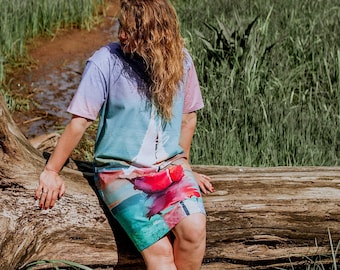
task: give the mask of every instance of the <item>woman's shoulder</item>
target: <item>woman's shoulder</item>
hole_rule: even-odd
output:
[[[106,75],[104,76],[109,76],[114,71],[119,73],[119,71],[118,71],[122,65],[118,64],[121,62],[122,53],[123,53],[121,49],[120,44],[116,42],[112,42],[100,48],[96,51],[93,54],[87,61],[87,65],[91,65],[94,66],[104,74]]]
[[[107,61],[113,58],[119,57],[122,53],[121,47],[119,43],[117,42],[113,42],[108,44],[107,45],[100,48],[96,51],[94,53],[89,59],[89,61],[98,62]]]
[[[188,49],[187,48],[183,48],[184,56],[184,66],[185,70],[188,70],[193,64],[193,60],[191,55]]]

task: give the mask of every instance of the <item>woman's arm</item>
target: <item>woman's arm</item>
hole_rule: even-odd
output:
[[[183,148],[185,156],[187,157],[188,162],[188,166],[190,166],[190,153],[191,145],[195,130],[197,121],[197,116],[195,112],[193,112],[189,113],[183,114],[182,119],[182,123],[180,137],[180,146]],[[210,177],[206,176],[206,175],[193,172],[200,187],[200,188],[204,194],[206,194],[210,192],[214,192],[214,188],[210,182]]]
[[[59,175],[59,171],[60,171],[74,149],[78,144],[84,133],[87,128],[91,125],[92,121],[82,117],[73,116],[70,122],[66,127],[44,169],[40,176],[39,185],[36,191],[35,197],[40,200],[40,207],[45,209],[52,208],[57,200],[64,194],[65,190],[65,184],[63,180]]]
[[[191,145],[194,134],[196,127],[197,117],[195,112],[190,112],[192,113],[187,113],[182,115],[182,121],[180,139],[180,146],[183,148],[185,156],[189,161]]]

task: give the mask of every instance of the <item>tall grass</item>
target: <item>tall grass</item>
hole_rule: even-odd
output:
[[[188,47],[194,58],[205,102],[205,108],[198,113],[198,126],[192,146],[192,163],[199,164],[254,166],[310,166],[314,165],[335,166],[340,165],[340,36],[338,24],[340,20],[340,2],[329,0],[312,1],[278,0],[237,1],[225,0],[215,0],[213,6],[209,0],[174,0]],[[0,81],[4,79],[4,65],[18,61],[25,55],[25,41],[40,33],[50,33],[65,26],[79,25],[89,27],[97,11],[96,5],[105,0],[76,0],[72,1],[60,0],[54,1],[42,0],[12,1],[0,0]]]
[[[338,26],[340,19],[340,3],[328,0],[316,1],[237,1],[217,0],[212,6],[209,1],[182,0],[175,1],[187,44],[194,58],[205,102],[205,108],[199,112],[198,128],[194,140],[193,147],[192,162],[196,164],[255,166],[279,166],[340,165],[340,32]]]
[[[27,40],[43,33],[52,34],[57,30],[66,27],[79,27],[89,29],[96,19],[98,12],[98,7],[103,4],[104,0],[49,0],[0,0],[0,83],[4,81],[5,77],[5,67],[16,64],[22,60],[27,54],[25,47]]]

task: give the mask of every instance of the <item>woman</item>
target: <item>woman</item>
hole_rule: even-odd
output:
[[[206,220],[200,189],[205,193],[214,192],[208,177],[192,172],[188,161],[191,143],[196,125],[196,116],[195,111],[204,107],[193,62],[183,43],[175,10],[167,0],[121,0],[119,43],[112,43],[98,50],[88,61],[77,91],[68,109],[73,116],[41,174],[36,194],[42,208],[52,208],[56,201],[65,193],[65,183],[58,173],[86,130],[99,114],[99,122],[96,140],[94,158],[95,182],[101,196],[113,215],[122,226],[143,256],[148,269],[199,269],[205,252]],[[171,231],[175,237],[173,243],[168,236]]]

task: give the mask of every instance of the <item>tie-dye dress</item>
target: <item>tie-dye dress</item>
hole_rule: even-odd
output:
[[[186,168],[182,154],[183,150],[179,145],[182,117],[182,113],[189,113],[202,108],[203,103],[195,69],[190,55],[185,49],[184,76],[180,83],[173,104],[173,116],[170,122],[164,123],[149,100],[149,92],[148,81],[143,63],[140,59],[127,56],[123,54],[119,43],[112,43],[97,51],[87,62],[82,78],[76,93],[68,109],[70,113],[93,120],[99,116],[99,121],[95,147],[94,160],[95,180],[99,193],[108,207],[134,243],[140,252],[163,237],[186,216],[195,213],[205,213],[200,191],[196,181],[190,169]],[[179,181],[171,181],[160,189],[142,189],[145,185],[144,180],[159,181],[167,181],[171,178],[169,172],[177,165],[181,165],[180,172],[181,176]]]

